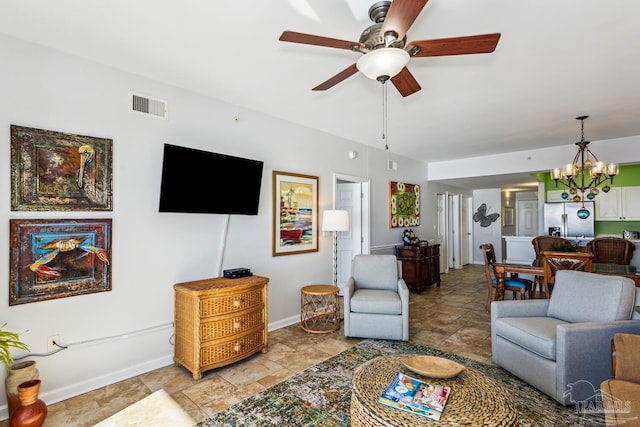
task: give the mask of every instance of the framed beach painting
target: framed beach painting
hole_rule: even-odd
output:
[[[272,256],[287,255],[318,251],[318,177],[314,176],[277,171],[273,171],[272,175],[273,201],[273,221]]]
[[[111,219],[10,219],[10,265],[9,306],[14,305],[111,290]]]
[[[400,182],[395,182],[391,181],[389,189],[389,200],[390,228],[412,227],[420,225],[420,189],[419,185]]]
[[[513,226],[514,224],[514,208],[512,207],[506,207],[502,208],[502,225],[505,226]]]
[[[93,137],[20,126],[11,125],[11,211],[112,211],[112,139]]]

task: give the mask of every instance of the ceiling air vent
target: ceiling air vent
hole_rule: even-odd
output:
[[[151,98],[137,94],[131,92],[129,103],[131,111],[140,113],[164,120],[168,120],[168,105],[166,101]]]

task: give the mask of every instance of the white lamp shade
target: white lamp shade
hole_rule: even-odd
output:
[[[348,231],[350,226],[349,212],[345,210],[326,210],[323,212],[322,229],[324,231]]]
[[[399,48],[388,47],[374,50],[363,55],[357,62],[357,69],[370,79],[376,80],[382,76],[394,77],[407,65],[410,59],[410,55],[404,50]]]

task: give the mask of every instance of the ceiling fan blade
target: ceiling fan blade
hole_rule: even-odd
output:
[[[354,63],[339,73],[332,77],[326,81],[315,87],[311,90],[317,91],[321,91],[326,90],[332,87],[358,72],[356,64]]]
[[[361,43],[325,37],[290,31],[284,31],[278,40],[288,42],[312,45],[336,48],[351,50],[354,50],[351,48],[361,46]]]
[[[399,74],[391,78],[392,82],[401,95],[404,97],[408,96],[422,89],[417,81],[407,67],[404,67]]]
[[[424,7],[428,0],[393,0],[388,10],[379,34],[382,36],[391,31],[397,33],[397,39],[402,39]]]
[[[490,53],[494,51],[500,38],[500,33],[489,34],[426,40],[420,40],[407,43],[406,50],[411,52],[411,46],[416,46],[420,50],[412,57],[426,57],[455,55],[485,53]]]

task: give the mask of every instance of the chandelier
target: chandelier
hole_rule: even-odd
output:
[[[577,213],[579,218],[585,219],[589,217],[590,213],[584,206],[585,200],[589,201],[594,200],[602,185],[602,191],[606,193],[611,189],[610,184],[613,184],[613,178],[617,175],[619,170],[617,164],[613,163],[606,164],[598,159],[588,148],[590,141],[584,141],[584,120],[590,116],[581,116],[575,118],[581,121],[581,140],[575,144],[579,147],[578,152],[574,158],[572,163],[566,165],[562,168],[555,168],[550,171],[551,177],[555,182],[557,188],[559,183],[565,187],[565,191],[561,195],[563,199],[567,200],[571,194],[573,202],[582,202],[582,207]]]

